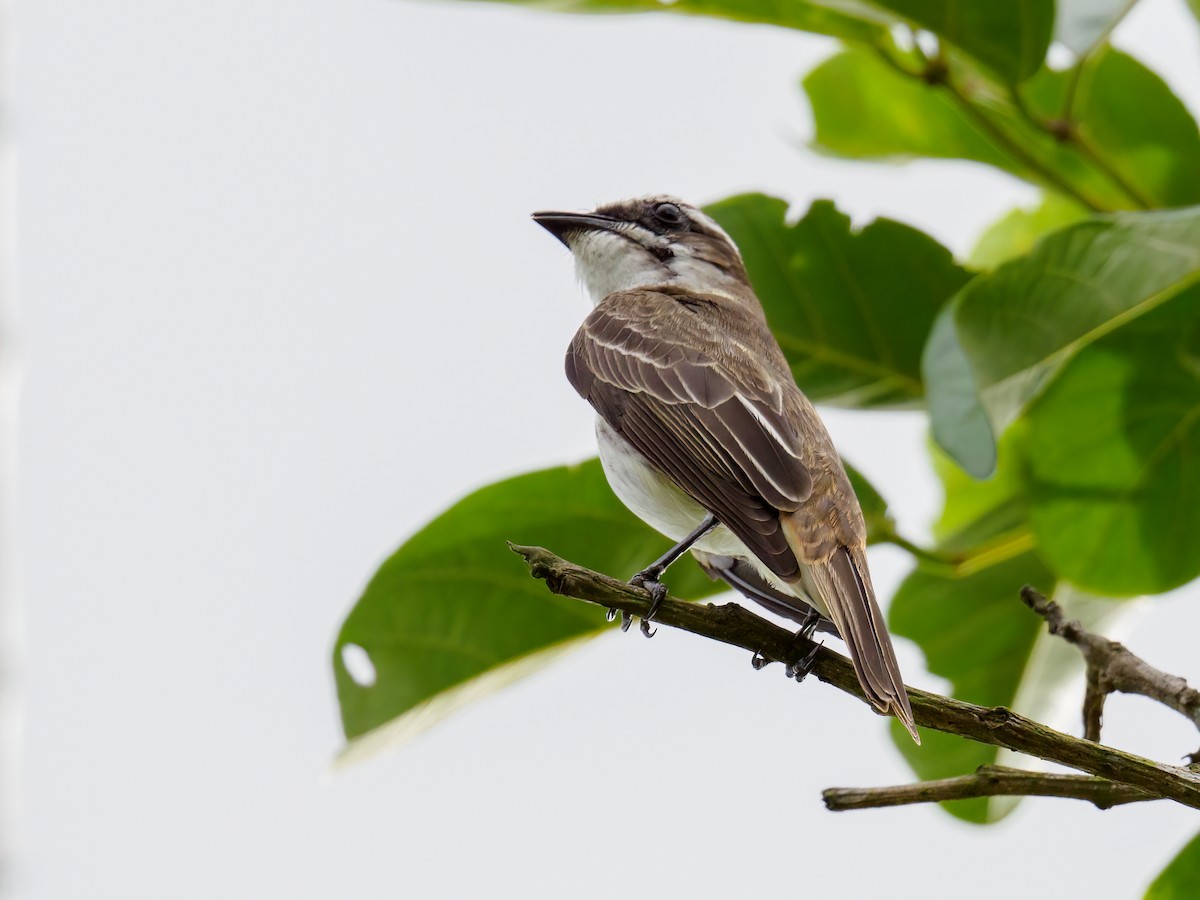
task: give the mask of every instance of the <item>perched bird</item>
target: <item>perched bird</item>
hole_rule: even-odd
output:
[[[910,704],[867,568],[863,514],[831,439],[811,403],[799,390],[751,285],[739,251],[727,233],[702,211],[671,196],[650,196],[603,205],[591,213],[537,212],[532,217],[572,250],[578,274],[595,305],[572,340],[566,356],[566,375],[578,393],[596,409],[600,461],[613,491],[632,512],[678,544],[634,579],[656,597],[649,617],[666,592],[657,577],[688,548],[704,566],[768,608],[814,625],[813,606],[845,640],[864,693],[878,710],[896,715],[919,744]]]

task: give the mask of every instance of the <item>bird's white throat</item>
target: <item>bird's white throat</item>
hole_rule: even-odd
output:
[[[593,230],[573,235],[570,240],[577,274],[595,306],[612,293],[642,288],[654,288],[669,285],[700,292],[736,294],[741,283],[718,267],[694,256],[687,246],[655,235],[647,230],[631,226],[638,229],[637,241],[618,232],[603,230]],[[663,258],[639,241],[665,251],[670,247],[670,253]]]

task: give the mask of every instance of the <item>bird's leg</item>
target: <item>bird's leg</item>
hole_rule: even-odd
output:
[[[652,564],[634,575],[629,582],[632,586],[645,588],[651,595],[652,601],[650,609],[643,618],[641,625],[642,632],[648,637],[654,633],[649,630],[649,623],[657,612],[666,596],[668,590],[659,579],[666,569],[699,540],[719,524],[715,516],[709,513],[700,525]]]
[[[821,615],[815,608],[810,607],[800,624],[801,626],[796,636],[808,641],[811,641],[817,627],[821,620]]]

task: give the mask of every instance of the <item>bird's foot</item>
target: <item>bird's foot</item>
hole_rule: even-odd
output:
[[[796,636],[810,642],[822,618],[815,608],[810,607],[801,623],[801,626]]]
[[[814,666],[819,652],[823,644],[817,644],[812,647],[812,650],[794,664],[788,664],[785,670],[785,675],[789,678],[793,678],[799,683],[803,681],[812,670]]]
[[[608,608],[606,615],[606,621],[611,623],[615,620],[619,612],[621,617],[621,631],[626,632],[630,627],[634,618],[632,614],[624,611],[619,611],[616,608]],[[643,621],[642,628],[643,633],[646,633],[648,627]],[[647,634],[648,637],[653,634]]]
[[[650,623],[659,610],[668,593],[667,588],[659,579],[663,569],[657,566],[652,566],[634,575],[629,582],[631,586],[643,588],[651,595],[651,607],[642,618],[640,629],[644,636],[648,638],[653,636],[656,632],[650,628]],[[623,630],[629,626],[623,622]]]

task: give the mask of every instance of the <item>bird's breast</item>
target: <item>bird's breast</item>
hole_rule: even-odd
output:
[[[686,494],[649,462],[602,418],[597,416],[596,429],[600,460],[607,479],[614,492],[626,507],[653,528],[673,540],[678,541],[690,534],[705,518],[707,511]],[[744,544],[723,526],[718,526],[695,545],[712,553],[747,558],[752,556]]]

